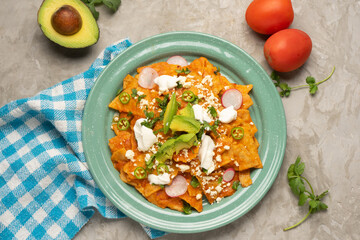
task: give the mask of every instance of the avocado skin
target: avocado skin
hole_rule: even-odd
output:
[[[171,120],[170,129],[174,132],[180,132],[195,133],[199,132],[201,126],[199,121],[198,121],[194,118],[193,118],[186,116],[176,115],[177,116],[174,116],[172,122]]]
[[[96,44],[100,36],[100,32],[96,21],[88,7],[80,0],[44,0],[41,5],[38,11],[37,18],[38,16],[38,23],[43,33],[48,39],[57,44],[66,48],[79,49],[88,47]],[[82,21],[82,26],[79,32],[72,35],[63,35],[57,32],[53,27],[51,23],[51,19],[53,14],[64,5],[68,5],[76,9],[79,13],[81,17]]]
[[[188,149],[195,145],[197,142],[197,138],[195,134],[191,133],[187,134],[185,134],[181,135],[175,139],[170,139],[165,142],[159,149],[155,155],[155,159],[161,163],[164,163],[166,160],[171,159],[174,153],[178,153],[183,149]]]

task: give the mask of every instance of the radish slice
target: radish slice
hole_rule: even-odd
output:
[[[173,180],[171,184],[172,185],[165,186],[165,191],[168,196],[172,197],[176,197],[184,194],[187,190],[187,186],[188,184],[186,180],[183,176],[179,175],[177,175]]]
[[[223,179],[225,182],[229,182],[234,178],[235,174],[235,170],[233,168],[229,168],[224,172],[223,177]]]
[[[140,72],[138,82],[139,85],[144,88],[151,89],[155,86],[154,79],[158,77],[159,76],[157,72],[157,71],[152,68],[148,67],[146,67]]]
[[[242,99],[242,95],[240,91],[236,89],[227,89],[223,94],[221,99],[222,105],[226,108],[230,106],[233,106],[235,110],[239,109],[241,107],[243,98]]]
[[[187,63],[186,59],[181,56],[174,56],[170,57],[167,61],[167,63],[177,65],[184,67],[184,66],[188,66],[188,61]]]

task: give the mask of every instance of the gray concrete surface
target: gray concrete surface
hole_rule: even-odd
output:
[[[296,91],[283,100],[287,120],[288,134],[287,146],[283,165],[274,184],[268,193],[258,205],[243,217],[224,227],[208,232],[184,235],[178,234],[170,234],[160,239],[166,240],[190,239],[223,240],[248,239],[360,239],[360,228],[356,225],[360,219],[360,82],[360,1],[356,0],[299,0],[293,2],[295,18],[291,27],[303,30],[311,36],[313,43],[312,53],[306,64],[298,70],[282,75],[292,85],[303,84],[306,77],[311,75],[320,80],[329,74],[332,67],[336,65],[336,71],[332,79],[319,87],[319,92],[312,98],[305,89]],[[253,32],[247,25],[244,17],[246,9],[252,0],[151,0],[123,0],[120,8],[114,15],[104,7],[99,7],[100,13],[99,24],[101,35],[98,43],[90,48],[82,50],[65,50],[50,42],[42,33],[37,24],[37,12],[42,0],[21,1],[4,1],[0,9],[0,106],[16,99],[32,96],[40,91],[87,69],[102,49],[108,45],[125,37],[130,37],[133,43],[149,36],[164,32],[181,30],[205,32],[221,37],[234,43],[249,53],[270,73],[271,71],[263,56],[263,45],[266,38]],[[286,173],[288,167],[300,154],[306,164],[306,175],[312,182],[316,191],[329,190],[329,195],[323,200],[330,208],[326,211],[315,214],[299,227],[288,232],[283,232],[282,228],[296,222],[307,213],[306,207],[299,207],[287,184]],[[110,239],[147,239],[147,236],[138,223],[130,219],[114,220],[103,219],[98,212],[76,236],[75,240]]]

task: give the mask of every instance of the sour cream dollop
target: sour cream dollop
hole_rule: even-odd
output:
[[[134,129],[135,137],[137,141],[138,146],[138,150],[143,152],[148,151],[153,144],[157,142],[157,139],[152,130],[152,129],[146,127],[140,124],[147,119],[143,118],[140,118],[135,122]]]
[[[195,119],[199,120],[202,124],[205,121],[209,123],[212,121],[211,117],[208,112],[207,110],[203,109],[201,105],[196,104],[192,106],[192,107],[194,111]]]
[[[201,168],[202,168],[206,169],[208,174],[210,174],[215,169],[215,165],[213,161],[213,156],[215,155],[214,151],[215,147],[215,144],[211,137],[207,135],[203,135],[199,151],[199,153],[198,153],[201,164]]]
[[[161,92],[165,92],[177,86],[177,83],[179,80],[176,76],[162,75],[154,79],[155,85],[156,83],[159,87],[159,91]]]

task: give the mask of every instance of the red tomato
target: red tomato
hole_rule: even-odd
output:
[[[264,54],[267,61],[271,67],[275,70],[279,72],[288,72],[296,69],[303,65],[306,61],[310,55],[312,48],[312,42],[310,37],[304,32],[300,30],[296,29],[286,29],[278,32],[269,37],[265,43],[264,48]]]
[[[246,11],[246,20],[249,26],[256,32],[263,34],[272,34],[283,29],[288,28],[291,24],[293,20],[294,16],[291,0],[254,0],[248,7]]]

